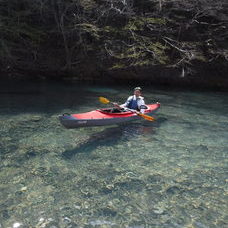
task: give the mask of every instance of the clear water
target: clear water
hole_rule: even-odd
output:
[[[38,228],[71,227],[111,227],[142,228],[150,227],[167,228],[194,227],[199,228],[216,227],[220,228],[228,227],[227,207],[228,162],[227,158],[228,146],[228,94],[218,93],[171,91],[159,90],[152,88],[145,88],[144,93],[147,104],[159,101],[162,105],[158,113],[156,122],[139,121],[119,126],[84,128],[69,130],[62,127],[58,121],[57,116],[62,113],[67,112],[74,113],[88,111],[105,106],[98,102],[98,96],[104,96],[114,101],[124,102],[130,93],[130,88],[118,87],[81,86],[73,85],[23,84],[11,85],[7,84],[1,84],[0,99],[0,227],[34,227]]]

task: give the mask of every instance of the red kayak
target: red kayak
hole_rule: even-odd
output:
[[[94,126],[100,126],[117,124],[135,120],[143,118],[139,116],[135,113],[131,111],[128,111],[123,109],[119,110],[115,108],[107,108],[105,109],[100,109],[84,113],[74,114],[64,114],[58,117],[61,123],[61,124],[67,128],[89,127]],[[152,116],[159,108],[161,103],[158,103],[154,104],[146,105],[147,109],[146,107],[144,114]]]

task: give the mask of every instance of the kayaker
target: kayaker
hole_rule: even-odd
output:
[[[127,108],[132,109],[138,111],[142,113],[144,113],[145,109],[147,109],[146,105],[145,104],[144,99],[141,95],[141,89],[142,91],[141,87],[138,87],[134,88],[134,95],[129,97],[125,103],[121,105],[118,105],[116,102],[115,105],[117,108]]]

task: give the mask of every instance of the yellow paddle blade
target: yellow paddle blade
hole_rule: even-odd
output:
[[[107,104],[111,102],[106,98],[104,97],[99,97],[99,101],[104,104]]]
[[[156,120],[152,117],[144,114],[138,113],[136,114],[138,115],[145,119],[149,121],[153,121]]]

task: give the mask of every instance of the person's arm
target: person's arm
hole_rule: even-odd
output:
[[[132,96],[130,96],[125,103],[120,105],[121,108],[123,108],[127,107],[132,99]]]
[[[119,104],[115,102],[111,103],[117,108],[120,108],[118,109],[124,108],[128,106],[132,98],[132,96],[130,96],[124,104],[118,105]]]

